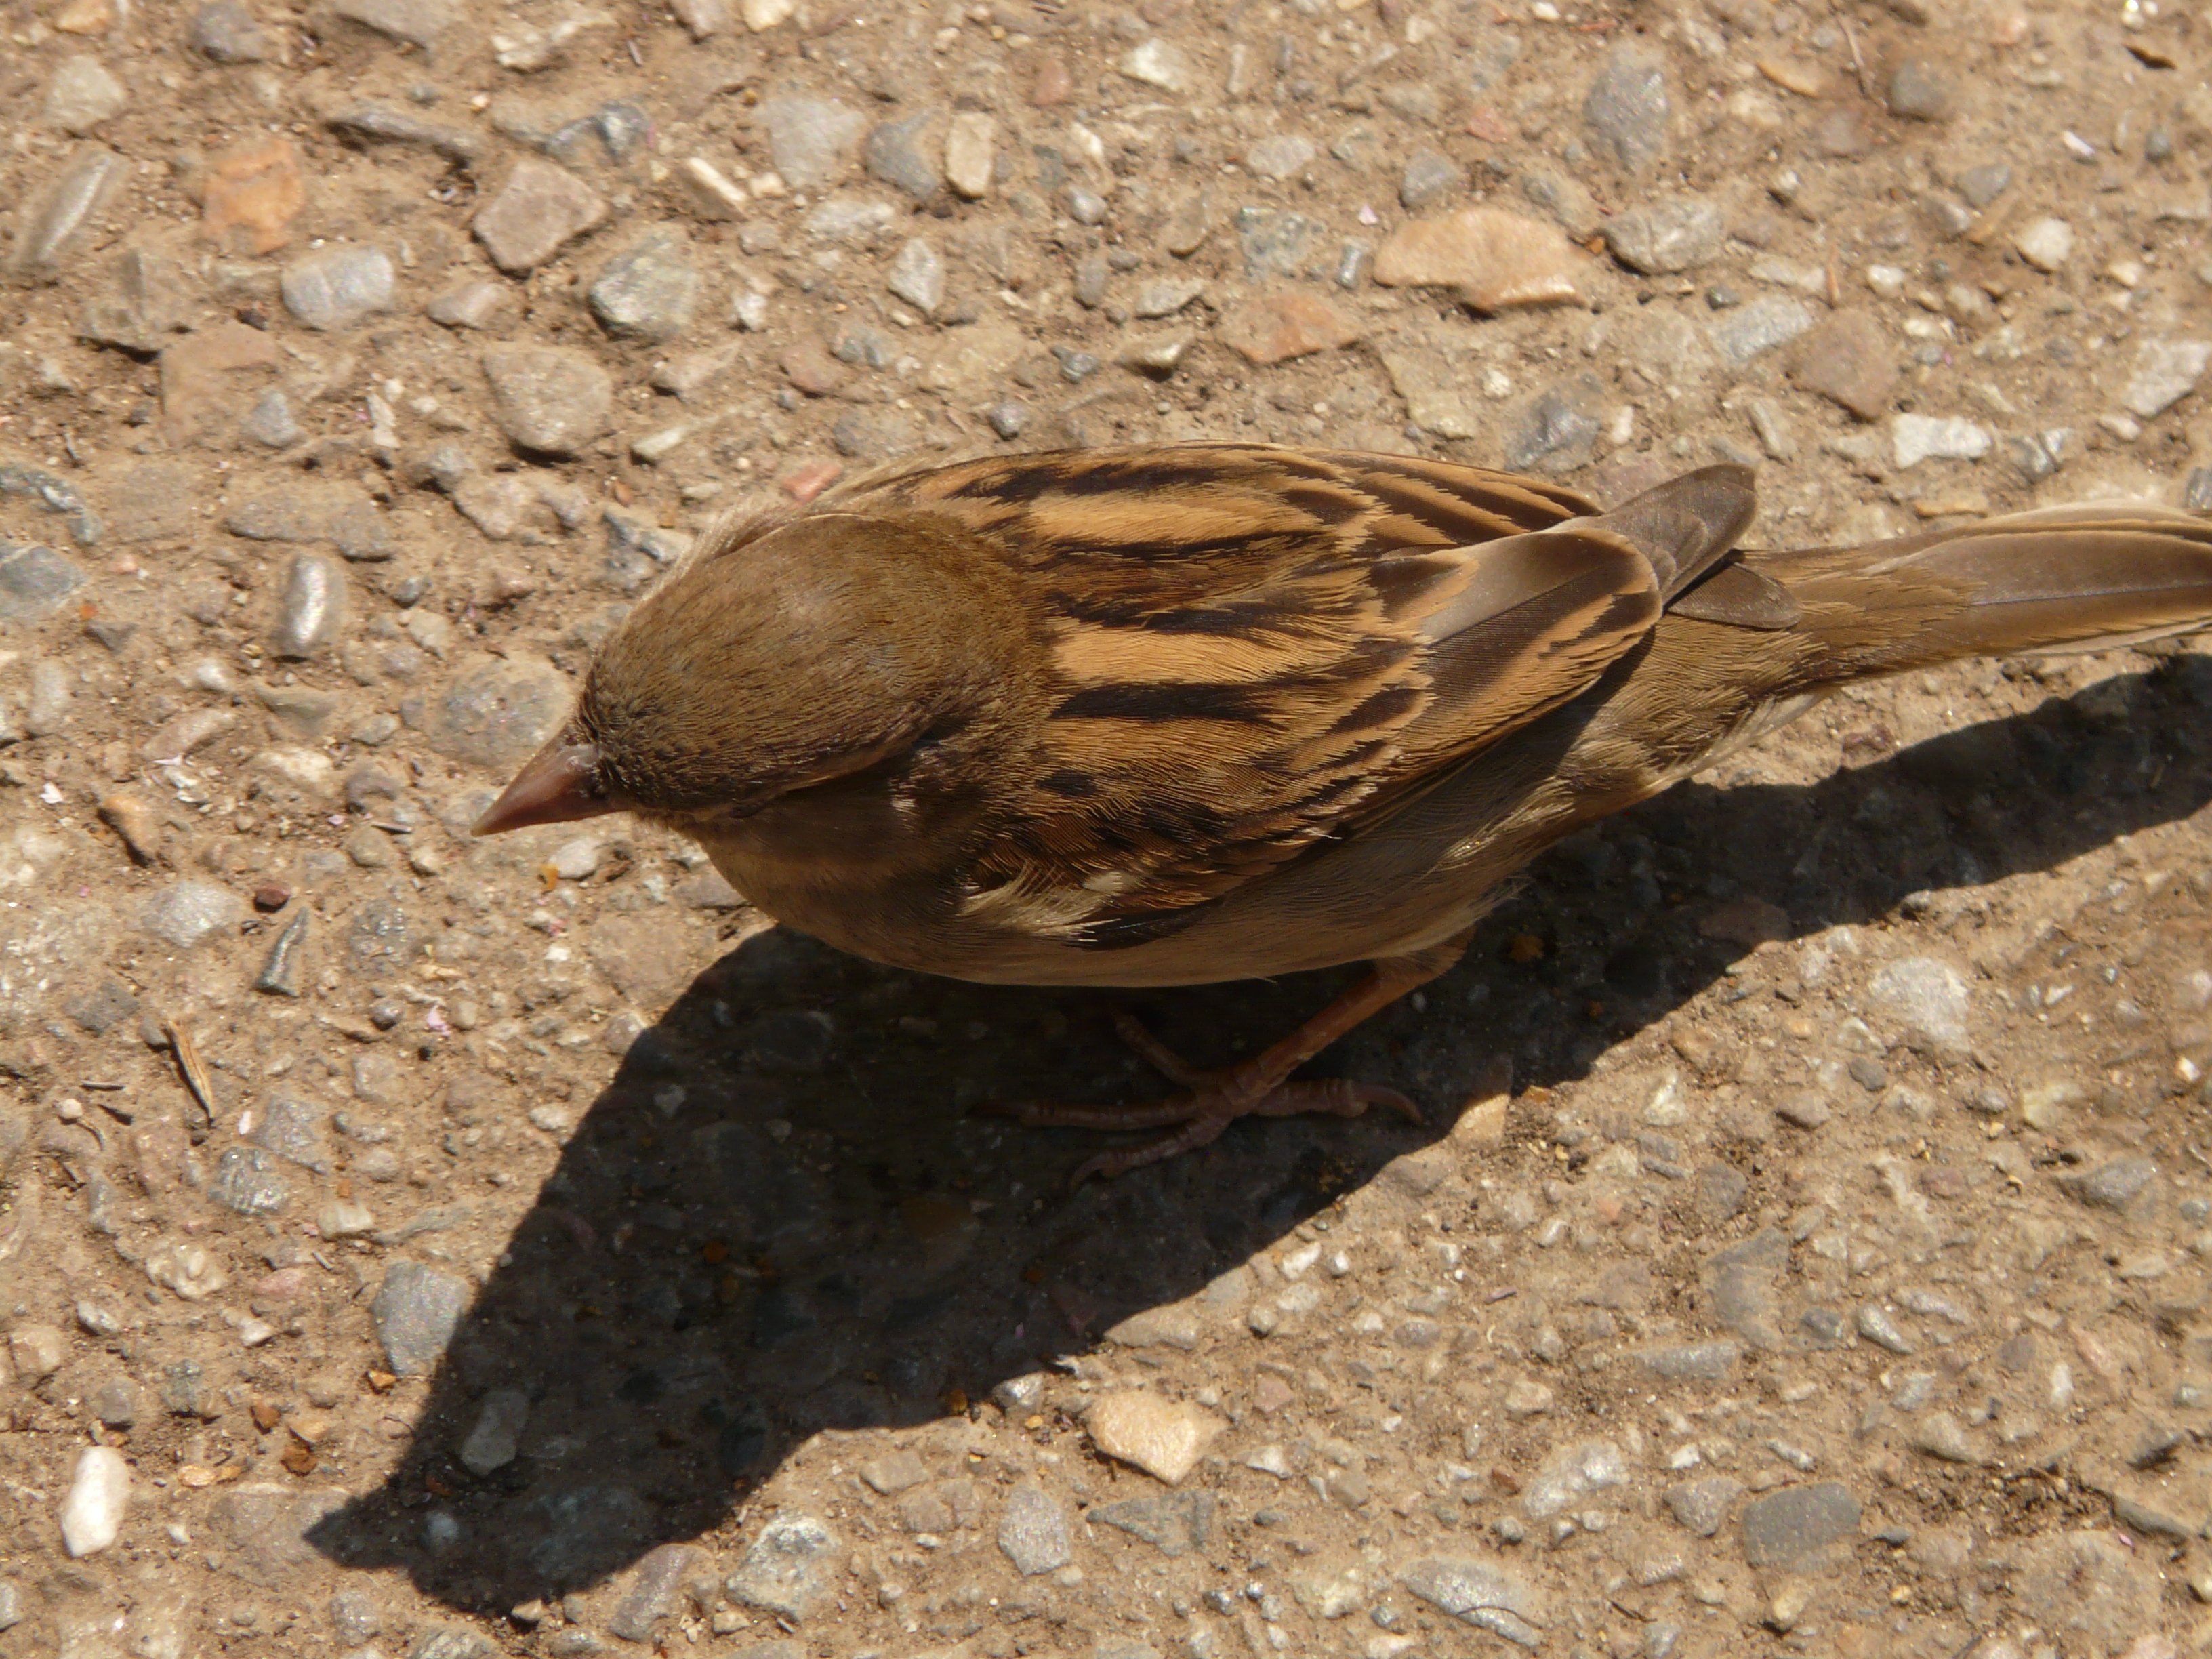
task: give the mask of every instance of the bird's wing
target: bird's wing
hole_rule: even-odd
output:
[[[1572,493],[1542,482],[1424,459],[1210,445],[998,458],[874,483],[836,504],[850,513],[908,510],[947,518],[996,542],[1035,592],[1048,631],[1056,700],[1030,775],[970,872],[969,913],[1022,931],[1109,948],[1174,931],[1209,902],[1374,813],[1435,772],[1577,695],[1650,629],[1676,574]]]

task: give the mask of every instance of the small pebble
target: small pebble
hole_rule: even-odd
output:
[[[117,1540],[128,1504],[131,1484],[131,1471],[121,1453],[110,1446],[94,1446],[79,1453],[71,1482],[60,1511],[60,1525],[64,1548],[70,1558],[80,1559],[107,1548]]]

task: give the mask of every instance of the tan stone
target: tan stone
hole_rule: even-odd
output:
[[[946,177],[957,193],[969,199],[980,199],[989,194],[994,166],[997,125],[993,116],[981,112],[963,112],[955,115],[947,133],[945,163]]]
[[[1265,296],[1232,308],[1221,322],[1218,331],[1224,343],[1255,364],[1266,366],[1351,344],[1362,337],[1359,326],[1321,297],[1295,290]]]
[[[1580,281],[1584,263],[1558,228],[1508,210],[1471,205],[1440,217],[1414,222],[1393,234],[1377,252],[1375,280],[1384,285],[1453,288],[1465,304],[1486,313],[1521,307],[1583,302],[1586,296]]]
[[[1802,342],[1790,374],[1799,388],[1832,399],[1862,420],[1872,421],[1887,413],[1899,379],[1895,350],[1881,322],[1863,311],[1848,310],[1837,313],[1816,326]]]
[[[1086,1413],[1085,1425],[1093,1443],[1105,1455],[1141,1469],[1170,1486],[1179,1483],[1196,1465],[1205,1449],[1225,1425],[1214,1414],[1191,1404],[1171,1401],[1142,1390],[1120,1390],[1099,1396]]]
[[[290,224],[305,205],[307,191],[299,151],[288,138],[274,137],[229,150],[212,162],[207,181],[202,218],[209,233],[220,237],[235,229],[248,252],[264,255],[286,244],[290,239]]]
[[[279,362],[276,344],[269,334],[231,319],[177,341],[162,351],[160,361],[163,414],[173,437],[179,442],[213,442],[234,424],[246,377],[273,372]]]

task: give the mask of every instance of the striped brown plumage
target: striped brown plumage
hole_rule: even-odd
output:
[[[1285,1084],[1290,1070],[1352,1019],[1449,962],[1504,878],[1563,834],[1656,793],[1850,681],[1979,653],[2069,648],[2170,634],[2212,622],[2212,530],[2193,515],[2130,503],[2017,514],[1874,546],[1761,553],[1736,547],[1754,514],[1749,472],[1726,465],[1691,474],[1607,512],[1558,484],[1427,459],[1226,443],[1019,455],[914,470],[862,481],[809,509],[722,526],[614,633],[591,672],[575,720],[487,818],[488,829],[632,808],[696,835],[736,886],[778,918],[875,960],[979,980],[1173,985],[1377,959],[1368,988],[1179,1106],[1188,1145],[1242,1110],[1352,1109],[1382,1095]]]

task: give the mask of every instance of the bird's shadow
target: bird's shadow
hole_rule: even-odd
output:
[[[1099,1136],[1016,1129],[969,1109],[1008,1098],[1139,1098],[1160,1085],[1115,1043],[1105,1016],[1126,1006],[1202,1063],[1265,1042],[1316,1006],[1340,975],[1141,994],[981,988],[875,968],[779,929],[752,938],[707,969],[631,1049],[586,1115],[431,1377],[410,1444],[388,1478],[314,1527],[310,1541],[349,1566],[398,1566],[441,1601],[490,1613],[598,1583],[654,1546],[712,1529],[817,1431],[918,1424],[1073,1350],[1130,1314],[1188,1296],[1398,1157],[1448,1131],[1455,1106],[1503,1054],[1521,1087],[1575,1078],[1609,1044],[1697,995],[1743,951],[1700,935],[1695,922],[1729,897],[1778,906],[1797,935],[1889,914],[1906,895],[2047,868],[2121,835],[2193,814],[2212,800],[2212,766],[2194,722],[2212,703],[2212,659],[2179,656],[2153,671],[1890,753],[1878,728],[1854,733],[1878,757],[1806,786],[1688,784],[1552,852],[1454,972],[1337,1046],[1317,1066],[1395,1085],[1430,1107],[1425,1127],[1387,1118],[1243,1122],[1206,1151],[1067,1194],[1065,1176]],[[478,1474],[459,1455],[490,1389],[520,1390],[531,1402],[518,1455]]]

